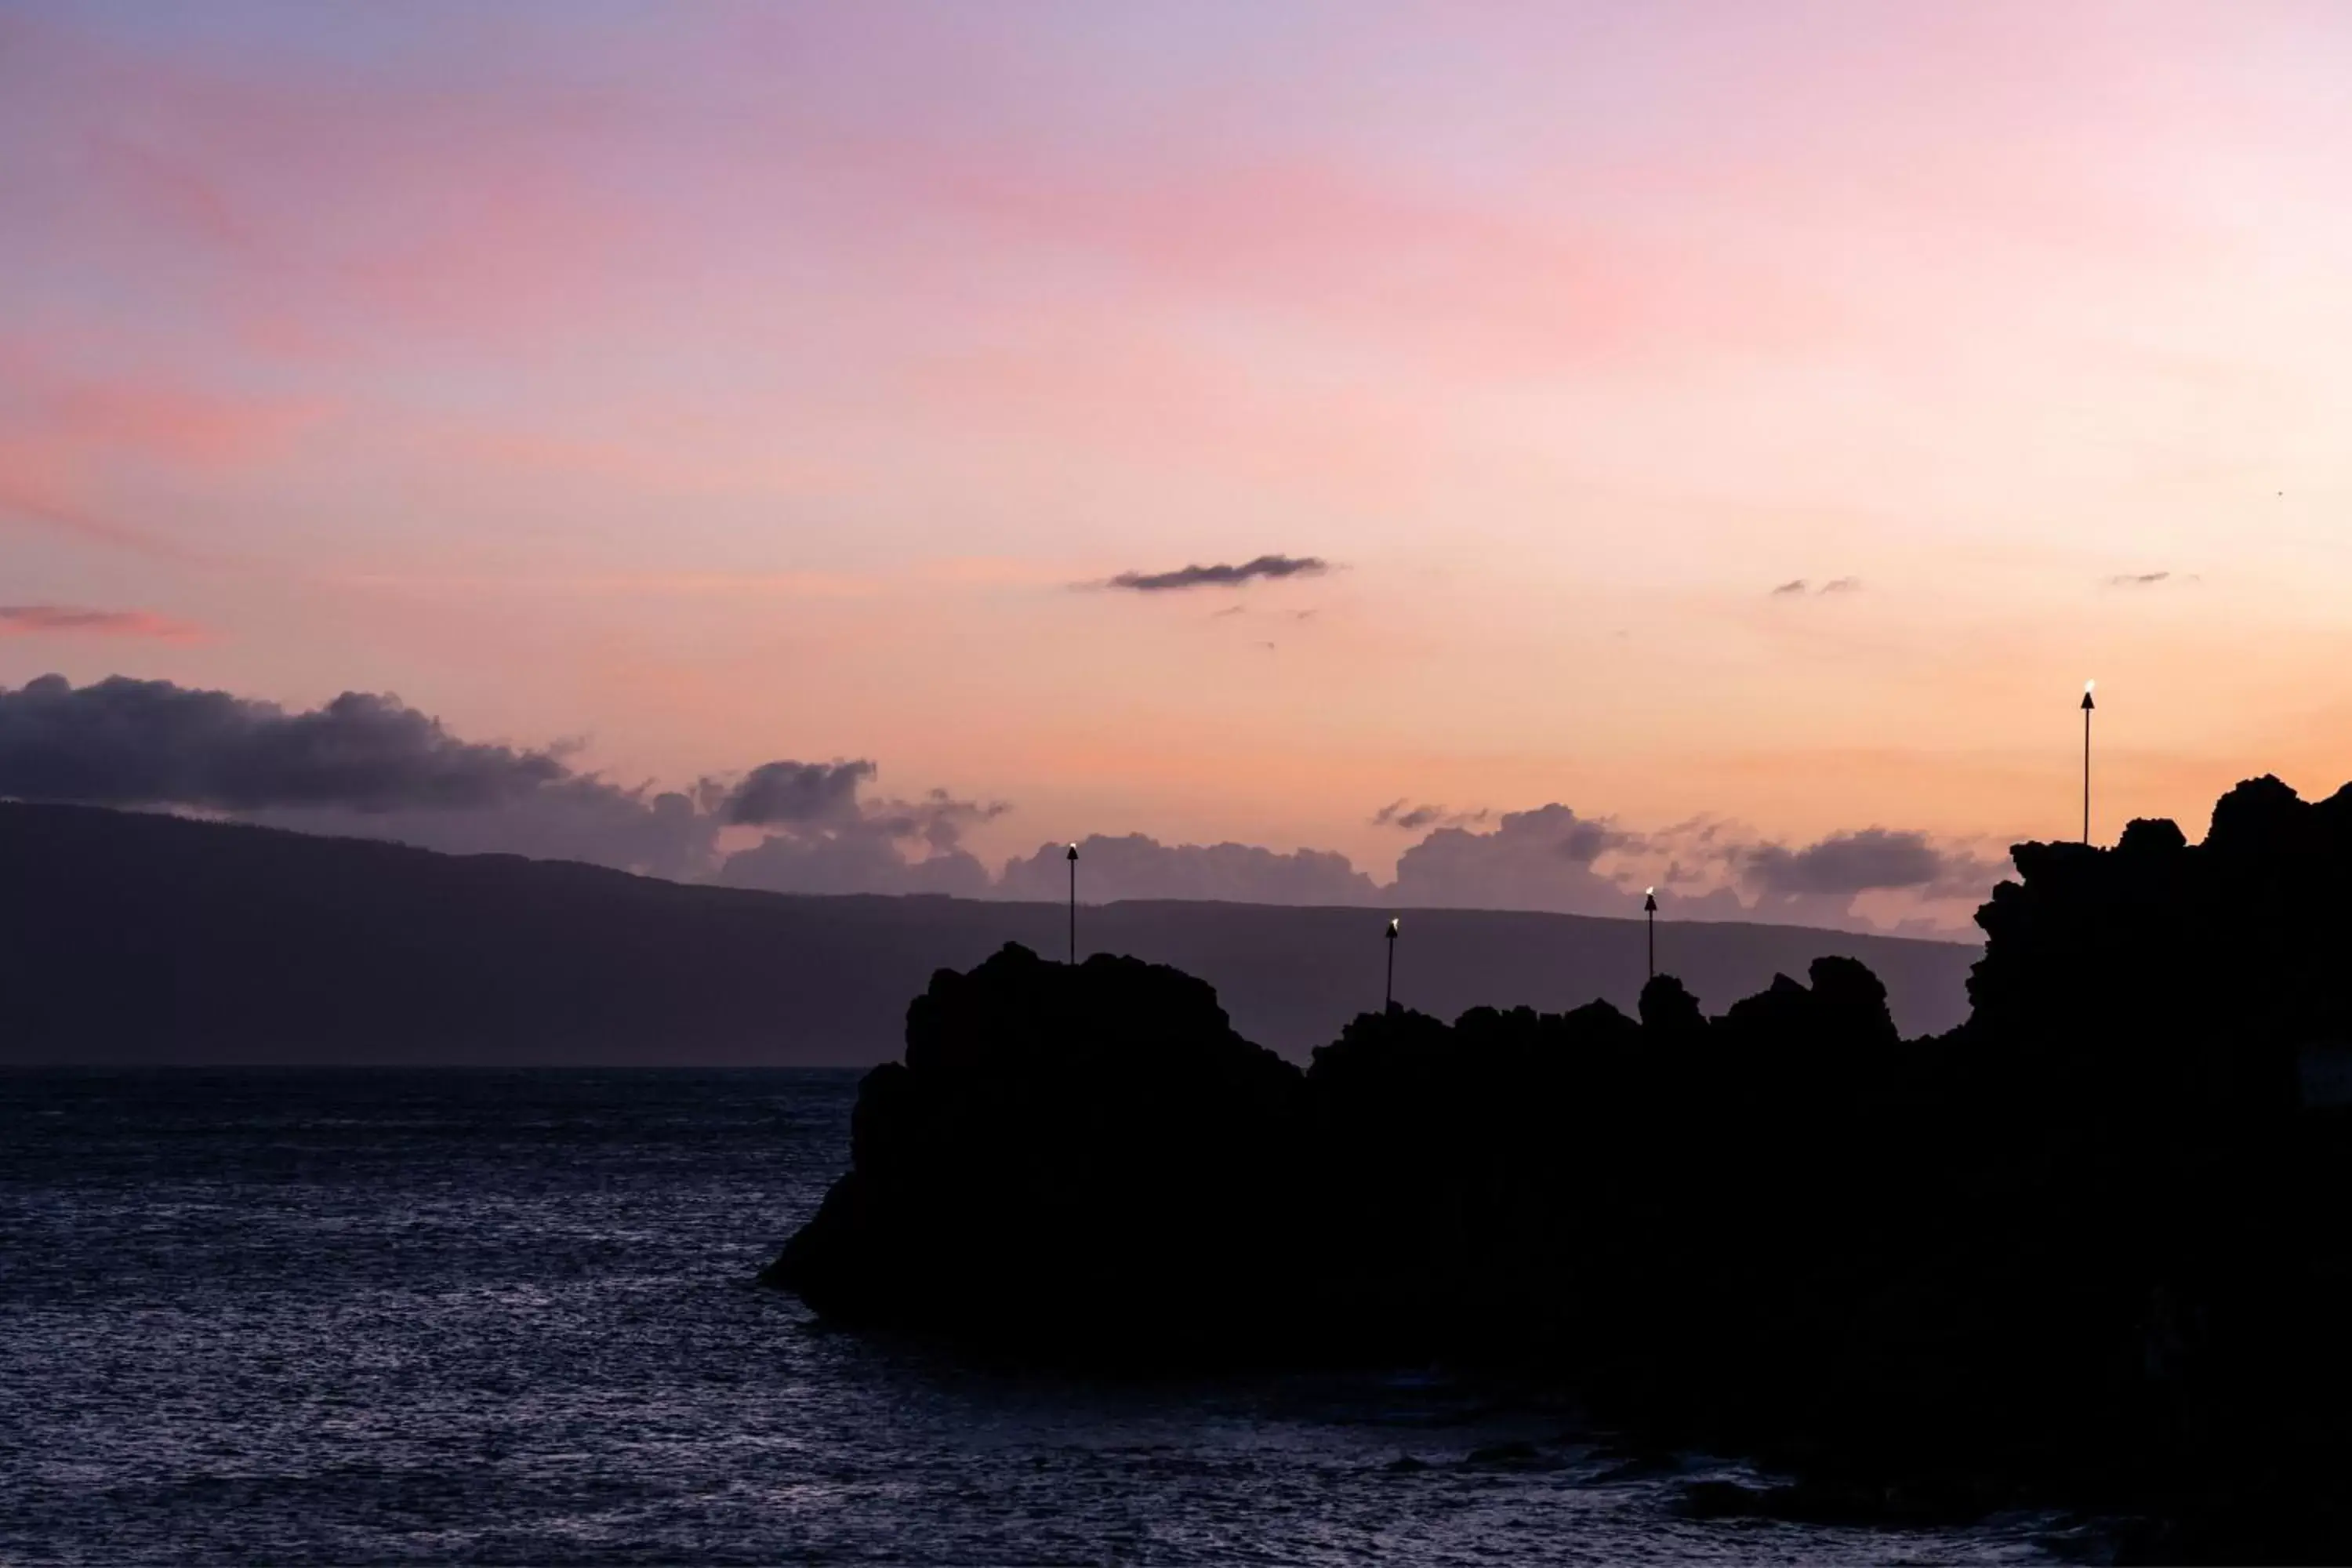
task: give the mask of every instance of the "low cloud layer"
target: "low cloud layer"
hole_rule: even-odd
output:
[[[1109,587],[1144,593],[1171,592],[1200,588],[1238,586],[1255,580],[1321,575],[1329,570],[1328,563],[1320,558],[1265,554],[1238,564],[1190,564],[1175,570],[1153,573],[1124,572],[1108,580]]]
[[[1461,826],[1439,826],[1400,857],[1392,897],[1402,906],[1479,907],[1594,914],[1627,913],[1628,889],[1593,868],[1605,853],[1627,844],[1630,837],[1607,820],[1585,817],[1556,802],[1530,811],[1502,814],[1492,830],[1482,832]]]
[[[966,844],[969,834],[1011,808],[933,789],[906,798],[880,793],[880,769],[869,759],[776,760],[679,789],[622,784],[576,766],[568,749],[465,741],[394,696],[350,693],[302,712],[221,692],[118,678],[79,688],[50,676],[0,694],[0,796],[204,811],[298,830],[393,839],[451,852],[498,852],[581,860],[671,878],[794,893],[921,893],[1060,900],[1069,889],[1065,845],[1049,843],[992,871]],[[1756,920],[1874,930],[1928,910],[1948,929],[2007,872],[2006,859],[1915,831],[1870,826],[1790,845],[1706,817],[1642,832],[1556,802],[1521,812],[1457,809],[1401,797],[1371,813],[1370,822],[1416,836],[1384,884],[1337,852],[1240,844],[1168,844],[1139,833],[1082,839],[1079,889],[1083,900],[1164,899],[1397,908],[1465,907],[1632,916],[1651,884],[1669,918]]]
[[[202,627],[144,611],[120,611],[51,605],[0,605],[0,637],[73,634],[182,642],[200,640],[205,635]]]
[[[2112,575],[2105,580],[2109,587],[2146,587],[2157,585],[2169,580],[2172,574],[2168,570],[2146,573]]]
[[[1285,852],[1231,842],[1210,845],[1167,845],[1142,834],[1090,837],[1078,842],[1082,895],[1089,901],[1137,899],[1207,900],[1307,905],[1369,903],[1377,900],[1382,889],[1339,853],[1305,849]],[[1060,900],[1069,889],[1066,846],[1047,843],[1026,858],[1008,862],[996,890],[1003,897]]]
[[[1916,832],[1875,827],[1835,834],[1801,846],[1759,839],[1720,819],[1697,819],[1645,834],[1555,803],[1521,813],[1455,812],[1398,801],[1372,815],[1375,824],[1405,824],[1423,835],[1400,858],[1393,881],[1381,884],[1339,854],[1307,849],[1278,851],[1244,844],[1170,845],[1142,835],[1091,837],[1080,842],[1079,893],[1089,903],[1128,899],[1211,899],[1263,903],[1503,909],[1621,917],[1639,914],[1644,889],[1654,884],[1667,918],[1762,921],[1864,931],[1885,930],[1890,922],[1857,910],[1857,899],[1893,900],[1896,921],[1927,902],[1959,901],[1948,914],[1960,920],[2007,870],[2006,863]],[[1008,864],[992,889],[998,897],[1060,900],[1070,889],[1065,846],[1055,842]],[[1913,929],[1951,928],[1954,918]]]
[[[1768,597],[1793,597],[1848,595],[1860,592],[1864,584],[1858,577],[1843,576],[1826,581],[1815,586],[1808,579],[1795,579],[1781,583],[1771,589]]]

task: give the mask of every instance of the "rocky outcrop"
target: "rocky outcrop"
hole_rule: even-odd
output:
[[[909,1009],[904,1061],[877,1067],[864,1080],[853,1119],[853,1167],[766,1274],[840,1322],[934,1330],[1003,1350],[1163,1364],[1243,1356],[1279,1343],[1296,1204],[1296,1131],[1305,1083],[1299,1069],[1234,1033],[1210,986],[1171,969],[1100,954],[1073,968],[1011,944],[968,973],[940,971]]]

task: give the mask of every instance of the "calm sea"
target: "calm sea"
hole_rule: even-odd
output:
[[[1568,1410],[1523,1405],[1434,1376],[1259,1379],[1169,1389],[1016,1376],[817,1329],[801,1305],[751,1280],[845,1163],[851,1073],[317,1071],[0,1073],[0,1563],[1051,1563],[2011,1562],[2041,1560],[2034,1521],[2005,1521],[1964,1532],[1895,1534],[1683,1521],[1671,1509],[1681,1479],[1749,1478],[1738,1466],[1693,1458],[1677,1474],[1631,1473]]]

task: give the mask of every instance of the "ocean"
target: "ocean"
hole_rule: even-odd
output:
[[[1742,1464],[1701,1456],[1632,1464],[1570,1409],[1424,1371],[1150,1384],[1032,1375],[821,1328],[797,1301],[752,1279],[847,1163],[850,1071],[179,1070],[0,1072],[0,1563],[2017,1563],[2050,1560],[2051,1521],[2015,1516],[1962,1531],[1893,1532],[1680,1518],[1674,1504],[1689,1479],[1759,1479]]]

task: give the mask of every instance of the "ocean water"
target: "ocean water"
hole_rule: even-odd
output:
[[[1891,1532],[1685,1520],[1673,1508],[1685,1479],[1755,1478],[1738,1464],[1692,1456],[1670,1469],[1630,1466],[1571,1411],[1428,1374],[1251,1379],[1171,1387],[1024,1376],[819,1328],[794,1299],[754,1287],[751,1278],[845,1165],[854,1074],[813,1072],[183,1071],[0,1073],[0,1563],[1339,1563],[2032,1562],[2046,1559],[2049,1521],[2016,1518],[1950,1532]]]

